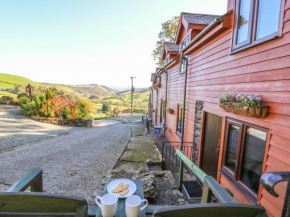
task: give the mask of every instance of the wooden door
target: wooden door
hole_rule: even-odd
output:
[[[209,113],[205,113],[204,128],[203,138],[202,140],[201,165],[202,170],[209,175],[215,178],[217,177],[218,160],[219,156],[219,149],[221,136],[222,122],[222,117]]]

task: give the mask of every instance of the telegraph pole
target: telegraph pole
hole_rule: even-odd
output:
[[[132,116],[133,106],[133,96],[134,88],[133,83],[133,79],[137,77],[132,76],[131,78],[130,76],[131,80],[131,114]]]

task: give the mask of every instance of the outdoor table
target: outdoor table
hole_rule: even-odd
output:
[[[118,201],[117,210],[115,215],[113,216],[116,217],[126,217],[125,208],[125,202],[126,198],[119,198]],[[143,181],[139,180],[130,180],[133,181],[136,185],[137,189],[134,195],[138,195],[141,199],[144,199],[144,192],[143,185]],[[108,193],[107,188],[107,186],[110,182],[114,180],[115,179],[108,179],[106,182],[105,189],[104,187],[103,195],[107,194]],[[96,217],[102,217],[101,210],[100,208],[99,208],[96,214]],[[141,213],[140,211],[139,217],[146,217],[145,208]],[[141,204],[141,206],[143,205],[145,204]]]

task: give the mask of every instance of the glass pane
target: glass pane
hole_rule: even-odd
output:
[[[229,134],[228,143],[226,159],[226,163],[225,164],[230,170],[234,171],[235,166],[236,162],[236,155],[238,143],[239,135],[239,127],[234,125],[230,125]]]
[[[256,35],[256,39],[260,39],[264,37],[272,34],[278,31],[279,23],[280,8],[281,4],[281,0],[274,0],[276,1],[270,0],[261,0],[259,1],[258,14],[257,28]]]
[[[261,174],[265,148],[266,140],[266,132],[261,131],[250,127],[248,127],[247,130],[245,145],[243,159],[242,171],[241,176],[241,181],[254,192],[258,193],[259,182]]]
[[[184,72],[186,69],[186,60],[183,59],[182,61],[181,72]]]
[[[237,44],[247,41],[248,37],[249,24],[250,14],[251,4],[251,0],[241,0],[240,3],[240,11],[239,15],[237,39]]]
[[[183,117],[182,119],[183,113],[183,107],[181,106],[179,107],[178,122],[178,127],[177,131],[181,133],[182,133],[182,121]]]

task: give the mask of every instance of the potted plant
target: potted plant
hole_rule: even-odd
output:
[[[269,110],[269,106],[266,106],[262,100],[261,96],[257,94],[238,93],[238,94],[231,92],[224,92],[222,96],[219,98],[220,102],[220,107],[224,110],[228,112],[229,112],[242,115],[251,116],[249,117],[263,118],[267,116]]]
[[[174,112],[173,108],[169,107],[170,108],[166,108],[166,109],[169,114],[173,114]]]

